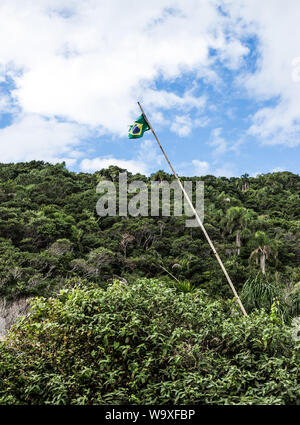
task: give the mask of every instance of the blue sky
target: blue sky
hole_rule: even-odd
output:
[[[92,172],[112,164],[148,175],[160,169],[170,172],[150,132],[145,133],[143,139],[131,140],[127,138],[128,125],[140,114],[136,101],[140,101],[178,173],[185,176],[213,174],[219,176],[239,176],[247,172],[251,175],[286,170],[299,174],[300,124],[299,116],[300,104],[300,3],[296,0],[289,0],[289,9],[282,0],[251,1],[237,0],[153,0],[148,4],[133,0],[100,1],[52,0],[33,1],[3,0],[0,5],[0,146],[1,162],[44,160],[52,163],[65,161],[70,170]]]

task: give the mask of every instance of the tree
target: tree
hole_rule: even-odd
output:
[[[265,275],[266,271],[265,270],[266,265],[266,261],[272,253],[276,258],[277,252],[276,245],[270,241],[270,240],[264,231],[258,231],[255,233],[254,242],[256,246],[256,248],[251,252],[250,259],[255,256],[256,260],[256,263],[260,262],[260,268],[263,275]]]
[[[151,174],[150,178],[152,182],[153,181],[157,181],[161,183],[161,182],[166,181],[170,182],[174,177],[174,176],[170,174],[163,171],[164,170],[159,170],[155,173]]]
[[[249,188],[249,175],[250,174],[246,173],[241,176],[242,186],[242,190],[243,192],[248,190]]]
[[[120,242],[120,245],[123,251],[124,255],[125,259],[127,255],[127,246],[136,239],[135,238],[135,237],[129,233],[123,233],[122,236],[122,238]]]
[[[236,248],[237,255],[240,255],[241,241],[241,232],[246,228],[253,218],[254,216],[252,211],[243,207],[232,207],[227,210],[225,218],[226,226],[230,233],[232,233],[235,231],[236,238],[235,241],[237,249]]]

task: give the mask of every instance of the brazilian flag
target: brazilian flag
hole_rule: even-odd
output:
[[[128,136],[131,140],[132,139],[143,137],[145,131],[149,130],[150,128],[147,123],[143,115],[143,113],[134,123],[133,125],[130,125]]]

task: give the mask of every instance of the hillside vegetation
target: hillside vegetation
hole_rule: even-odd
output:
[[[63,164],[51,165],[42,161],[28,163],[0,164],[0,296],[12,299],[21,296],[50,295],[80,278],[105,288],[115,275],[126,279],[129,283],[140,277],[168,277],[176,284],[188,290],[194,287],[204,289],[213,297],[227,298],[233,296],[200,229],[185,227],[185,217],[98,217],[95,207],[100,195],[95,192],[99,180],[108,179],[118,184],[119,168],[113,166],[92,174],[69,172]],[[300,315],[300,176],[287,172],[281,172],[253,177],[230,178],[209,176],[191,179],[204,181],[205,205],[204,224],[248,310],[262,307],[269,310],[274,302],[285,319]],[[172,176],[161,171],[149,177],[128,173],[128,182],[139,179],[150,185],[151,180],[173,180]]]
[[[220,255],[249,315],[243,317],[228,285],[200,229],[185,227],[186,217],[99,217],[96,212],[96,204],[100,195],[96,193],[97,183],[106,179],[118,184],[119,173],[126,171],[113,166],[91,174],[70,172],[63,164],[52,165],[41,161],[0,165],[0,298],[4,303],[28,297],[34,298],[29,316],[20,320],[0,344],[0,404],[300,404],[299,336],[293,324],[300,313],[300,176],[287,172],[237,178],[207,176],[190,179],[204,181],[205,205],[204,224]],[[149,177],[128,173],[128,183],[142,179],[149,187],[152,181],[172,181],[173,177],[161,170]]]

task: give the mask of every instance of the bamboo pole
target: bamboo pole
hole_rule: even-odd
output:
[[[174,175],[177,180],[182,191],[192,211],[195,215],[195,217],[207,240],[225,276],[242,311],[245,317],[247,315],[246,311],[240,299],[230,278],[221,259],[218,254],[204,226],[200,219],[200,218],[192,203],[181,182],[179,178],[167,156],[160,142],[143,109],[140,103],[141,102],[137,102],[140,109],[149,127],[169,165]]]

